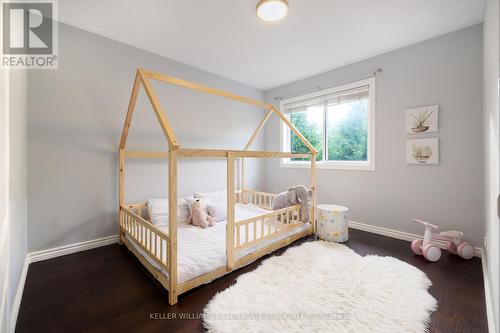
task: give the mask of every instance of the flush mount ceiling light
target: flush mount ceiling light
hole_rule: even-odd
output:
[[[257,15],[261,20],[266,21],[276,21],[280,20],[286,16],[288,9],[288,4],[287,0],[261,0],[257,6]]]

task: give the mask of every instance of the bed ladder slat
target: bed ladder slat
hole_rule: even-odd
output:
[[[155,250],[154,250],[155,252],[153,253],[156,258],[158,258],[158,245],[161,245],[159,244],[158,243],[158,235],[155,234]]]
[[[256,239],[257,233],[257,221],[254,221],[253,224],[253,241],[257,240]]]
[[[264,238],[265,236],[266,220],[267,219],[262,219],[261,222],[261,237],[259,238]]]
[[[237,232],[236,247],[239,247],[241,243],[241,225],[237,225]]]
[[[160,261],[163,262],[163,251],[164,253],[163,248],[163,242],[160,238]]]

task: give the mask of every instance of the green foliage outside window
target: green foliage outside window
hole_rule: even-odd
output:
[[[328,133],[328,160],[341,161],[367,161],[367,100],[351,103],[351,108],[349,112],[347,112],[343,119],[333,126],[329,126]]]
[[[328,151],[327,160],[334,161],[367,161],[367,141],[368,137],[367,128],[368,124],[367,120],[368,114],[368,100],[365,99],[360,101],[344,104],[344,115],[335,121],[330,120],[327,127]],[[309,121],[308,112],[296,112],[290,115],[290,120],[294,125],[314,147],[318,150],[317,161],[323,161],[323,142],[324,138],[322,125],[323,121]],[[291,152],[298,153],[309,153],[309,150],[295,134],[291,131]],[[327,118],[334,118],[333,112],[339,112],[332,106],[327,112]],[[291,158],[294,161],[309,160],[305,158]],[[346,113],[345,107],[349,107]]]
[[[316,160],[320,162],[323,158],[323,147],[322,143],[323,139],[323,132],[321,127],[315,124],[308,121],[307,112],[300,112],[296,113],[292,113],[290,118],[292,123],[298,130],[311,144],[318,152]],[[296,153],[308,153],[310,152],[306,145],[291,131],[291,152]],[[304,158],[292,158],[293,161],[309,160],[310,159]]]

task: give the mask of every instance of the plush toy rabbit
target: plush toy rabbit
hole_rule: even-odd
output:
[[[192,224],[196,226],[201,226],[199,227],[205,228],[213,226],[216,224],[216,219],[215,219],[211,217],[205,212],[201,206],[200,200],[199,199],[192,203],[191,208],[191,214],[187,221],[188,224]]]

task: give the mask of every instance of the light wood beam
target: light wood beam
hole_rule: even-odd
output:
[[[244,150],[248,150],[249,148],[253,143],[259,133],[265,125],[268,120],[273,113],[274,112],[272,109],[268,111],[263,119],[257,128],[254,132],[244,148]]]
[[[273,105],[258,100],[252,99],[234,94],[221,90],[213,88],[196,83],[191,82],[174,77],[161,74],[141,69],[142,74],[149,78],[179,86],[208,94],[214,95],[238,101],[247,104],[253,105],[262,108],[266,109],[270,109]]]
[[[211,158],[226,158],[227,156],[228,151],[226,150],[201,149],[179,149],[179,157],[190,158],[206,157]]]
[[[225,157],[231,154],[235,157],[260,158],[273,158],[294,157],[309,158],[312,154],[301,153],[279,152],[257,151],[233,150],[226,150],[184,149],[179,149],[179,157]]]
[[[243,203],[245,203],[244,197],[244,193],[243,192],[245,188],[245,159],[243,158],[240,159],[241,167],[241,186],[240,191],[241,189],[241,194],[240,201]]]
[[[303,143],[307,146],[311,153],[315,154],[319,153],[317,151],[310,143],[296,128],[283,113],[282,113],[273,106],[272,107],[273,112],[278,115],[281,119],[299,138]]]
[[[311,154],[301,153],[279,152],[254,151],[231,151],[234,155],[236,157],[259,158],[291,158],[293,157],[298,158],[308,158],[312,155]]]
[[[227,270],[232,270],[234,266],[234,232],[235,215],[234,198],[235,189],[234,180],[235,175],[234,168],[235,160],[232,153],[228,153],[227,160],[227,213],[226,236],[226,243],[227,265]]]
[[[164,134],[168,141],[170,146],[173,148],[177,148],[179,146],[177,140],[173,131],[158,100],[153,88],[149,81],[147,77],[144,77],[143,70],[139,70],[139,75],[144,88],[159,122]]]
[[[260,151],[229,150],[194,149],[178,149],[178,158],[226,158],[228,153],[232,153],[236,157],[259,158],[310,158],[312,154],[306,153],[274,152]],[[168,158],[168,152],[158,152],[136,151],[125,151],[124,153],[126,158]]]
[[[123,149],[119,149],[119,208],[126,203],[124,201],[125,197],[125,154]]]
[[[120,213],[121,207],[125,202],[125,154],[123,149],[119,149],[119,161],[118,165],[119,173],[119,195],[118,218],[118,227],[119,243],[121,246],[122,242],[122,238],[123,232],[122,234],[120,223],[121,214]]]
[[[132,117],[135,107],[138,95],[140,84],[141,83],[140,79],[139,70],[137,70],[130,98],[126,117],[122,133],[120,142],[119,149],[124,149],[126,144],[127,139]]]
[[[177,287],[177,214],[171,213],[169,216],[169,240],[168,244],[169,246],[168,250],[169,266],[169,283],[170,287],[169,292],[169,303],[172,305],[177,303],[178,292]],[[168,161],[168,187],[169,209],[170,212],[177,212],[177,149],[170,149]]]
[[[311,220],[312,232],[315,233],[316,231],[316,205],[317,191],[316,184],[317,186],[316,164],[316,160],[317,154],[313,154],[311,158],[311,189],[313,190],[312,195],[311,212],[310,216]]]
[[[125,157],[128,158],[138,158],[153,159],[160,158],[167,159],[169,153],[167,152],[158,152],[138,151],[125,151]]]

